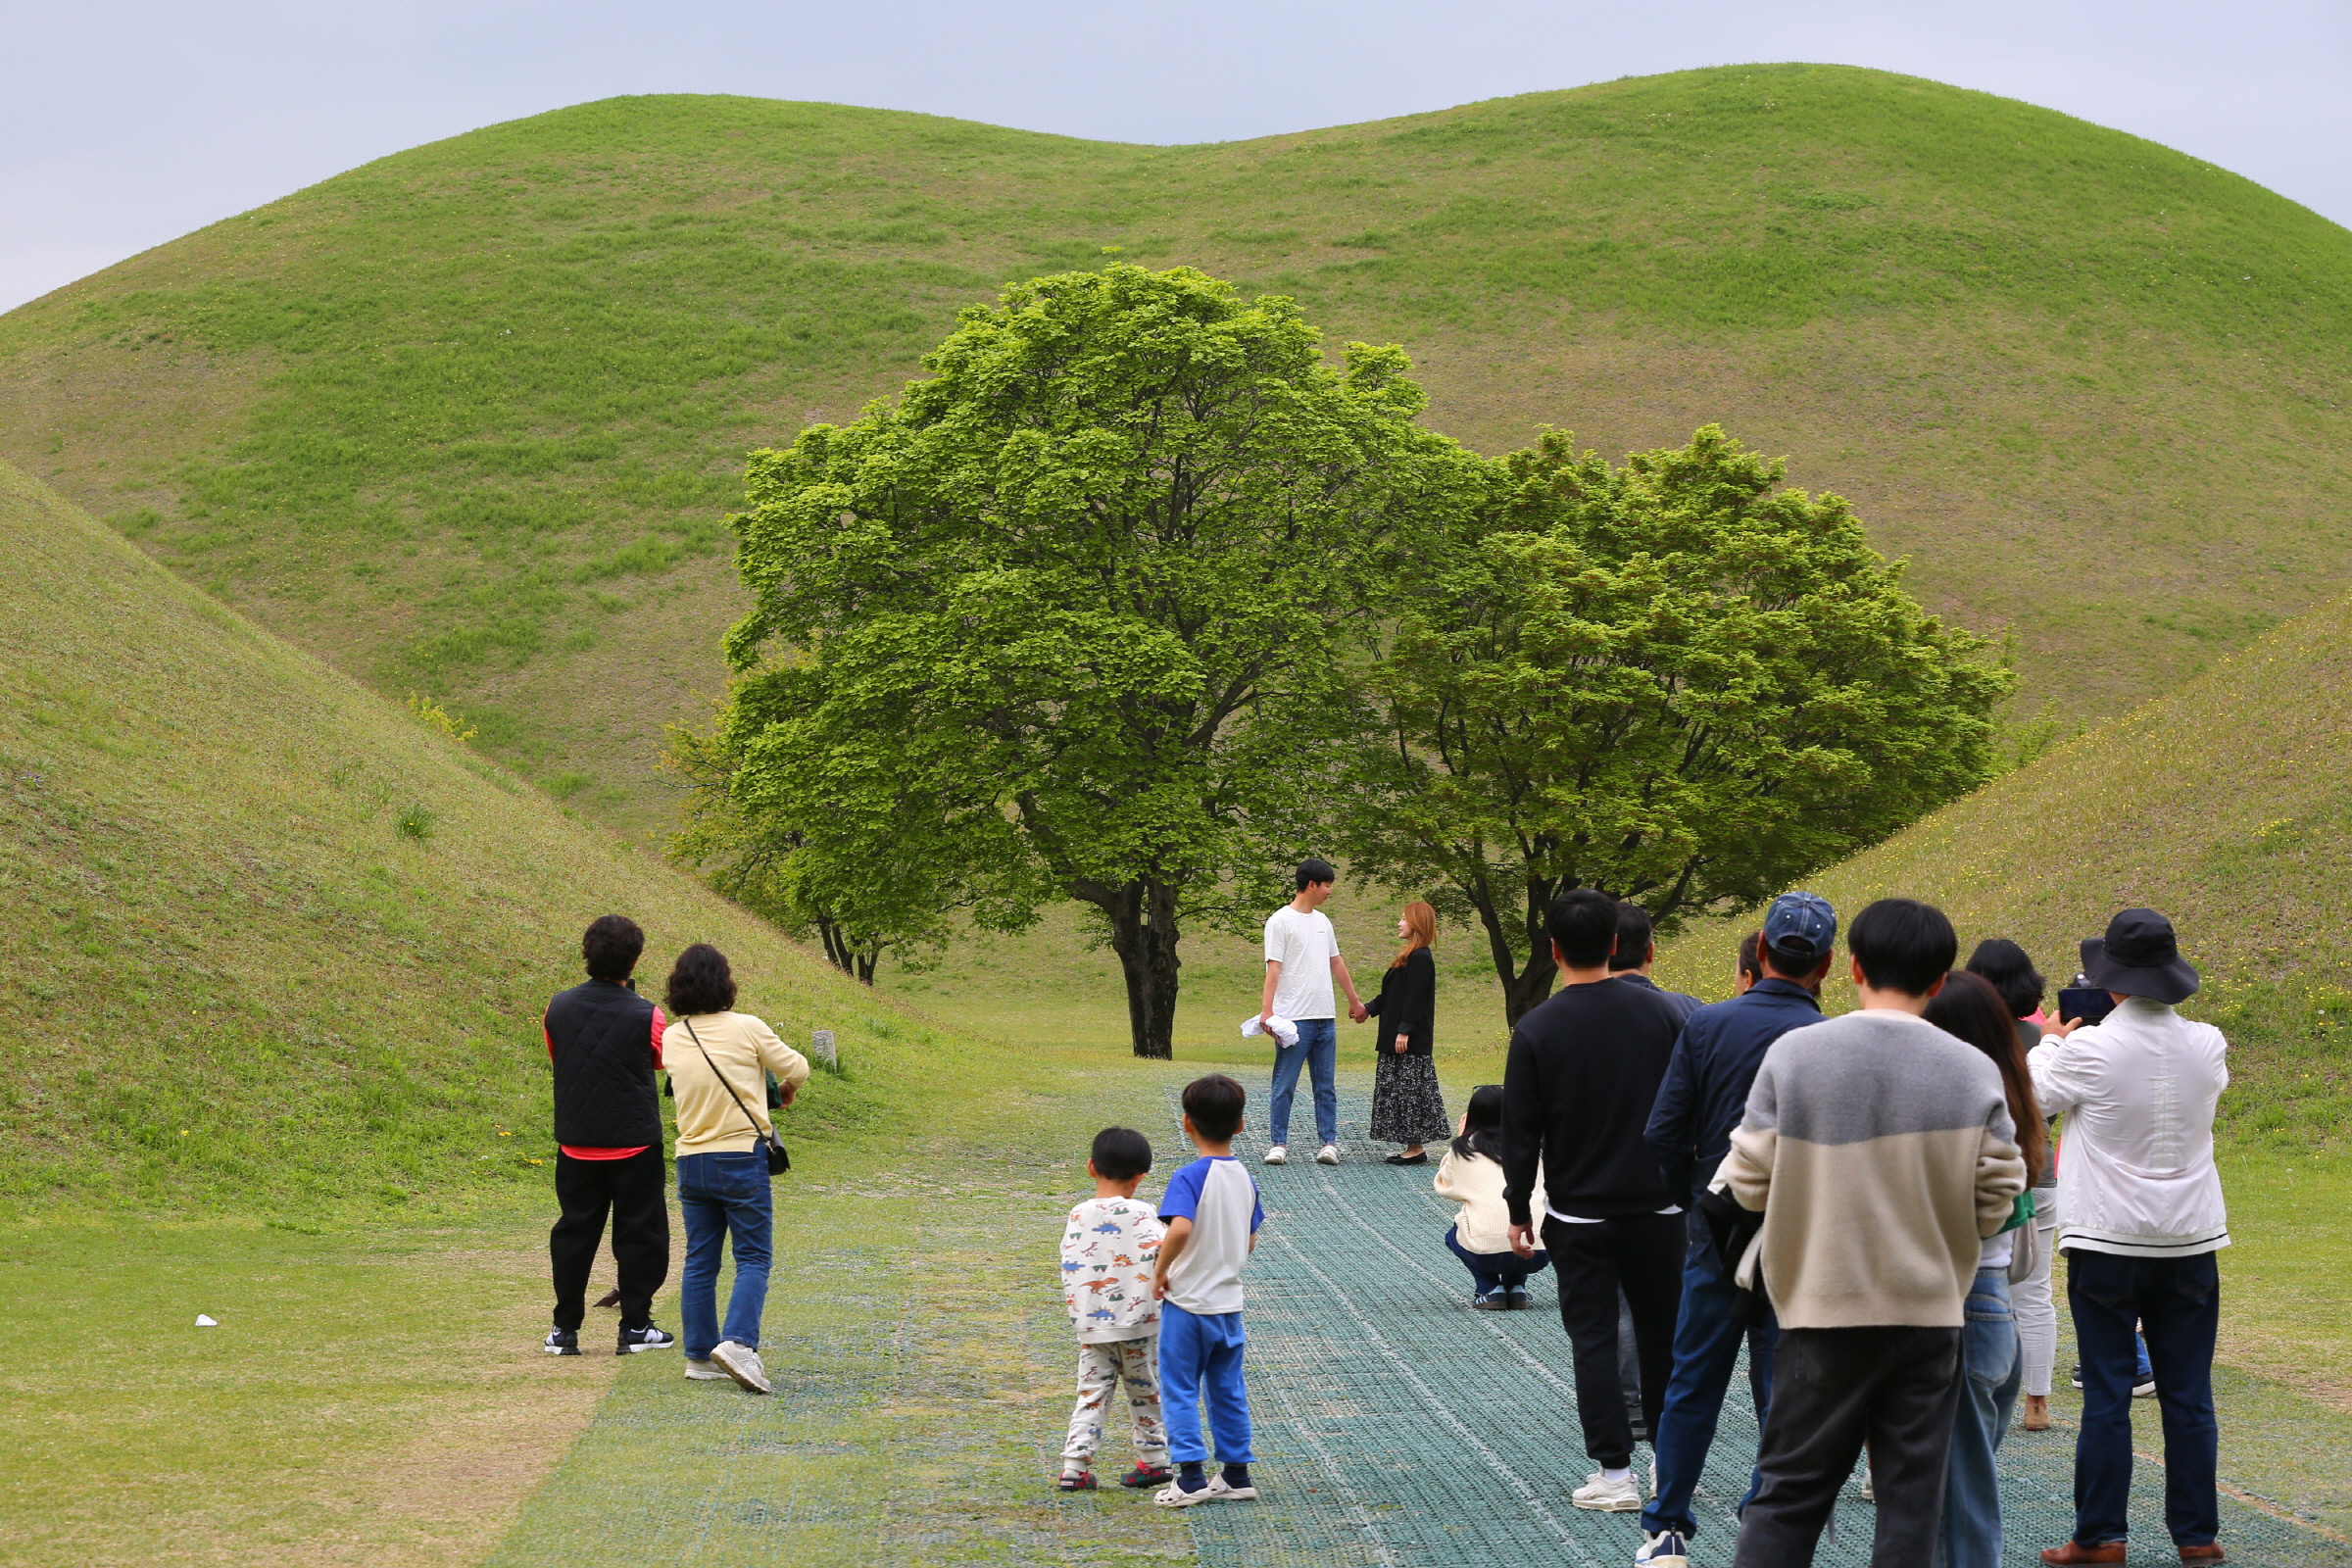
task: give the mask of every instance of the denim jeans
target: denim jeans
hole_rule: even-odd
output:
[[[2218,1534],[2217,1461],[2218,1428],[2210,1387],[2219,1314],[2218,1265],[2212,1252],[2182,1257],[2132,1257],[2077,1248],[2068,1250],[2068,1297],[2082,1363],[2083,1406],[2077,1447],[2075,1542],[2090,1546],[2127,1539],[2127,1504],[2132,1468],[2132,1408],[2135,1318],[2143,1335],[2155,1379],[2163,1431],[2167,1528],[2176,1545],[2210,1544]]]
[[[1960,1387],[1948,1463],[1943,1520],[1936,1560],[1945,1568],[2000,1568],[2003,1537],[1996,1450],[2005,1435],[2021,1386],[2022,1358],[2005,1267],[1980,1269],[1964,1304]]]
[[[1656,1491],[1641,1517],[1644,1532],[1674,1529],[1689,1537],[1697,1533],[1691,1498],[1700,1481],[1743,1339],[1748,1346],[1748,1377],[1760,1429],[1769,1408],[1778,1324],[1769,1311],[1761,1323],[1748,1325],[1740,1313],[1740,1295],[1722,1268],[1707,1223],[1694,1206],[1689,1212],[1689,1242],[1673,1351],[1673,1366],[1652,1446],[1657,1463]],[[1755,1479],[1752,1470],[1747,1498],[1755,1494]]]
[[[1462,1245],[1453,1227],[1448,1226],[1445,1233],[1446,1245],[1472,1274],[1478,1295],[1485,1298],[1498,1291],[1523,1289],[1527,1278],[1548,1266],[1548,1254],[1539,1248],[1531,1257],[1523,1258],[1513,1251],[1491,1254],[1472,1252]]]
[[[770,1267],[772,1213],[770,1178],[763,1153],[757,1152],[683,1154],[677,1158],[678,1190],[686,1243],[680,1300],[684,1355],[705,1360],[722,1339],[758,1348]],[[723,1333],[716,1317],[715,1288],[722,1245],[731,1241],[735,1271]]]
[[[1293,1101],[1302,1064],[1310,1073],[1316,1130],[1321,1144],[1336,1144],[1338,1132],[1336,1083],[1336,1019],[1298,1019],[1298,1043],[1286,1047],[1277,1043],[1269,1113],[1268,1136],[1271,1145],[1287,1145]]]

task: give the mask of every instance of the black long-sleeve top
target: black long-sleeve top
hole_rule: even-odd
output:
[[[1676,1010],[1661,993],[1605,980],[1568,986],[1521,1018],[1510,1039],[1503,1089],[1502,1127],[1507,1206],[1512,1224],[1528,1224],[1541,1207],[1584,1219],[1608,1219],[1654,1212],[1686,1200],[1668,1183],[1643,1135],[1682,1024]],[[1533,1190],[1540,1162],[1546,1189],[1539,1198]]]
[[[1433,1055],[1435,961],[1428,948],[1415,948],[1401,964],[1385,970],[1379,995],[1367,1004],[1369,1014],[1384,1021],[1378,1035],[1382,1054],[1394,1054],[1394,1036],[1402,1033],[1408,1037],[1407,1054]]]

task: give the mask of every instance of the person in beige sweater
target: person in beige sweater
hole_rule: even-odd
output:
[[[766,1074],[776,1076],[782,1104],[791,1105],[809,1074],[809,1064],[758,1017],[733,1010],[738,991],[725,956],[710,944],[695,944],[681,954],[668,977],[665,1000],[672,1019],[664,1033],[662,1062],[669,1075],[677,1118],[676,1168],[686,1246],[680,1303],[687,1379],[695,1381],[732,1380],[749,1392],[766,1394],[771,1388],[757,1350],[771,1257],[772,1200],[762,1139],[773,1130],[767,1112]],[[720,1252],[731,1240],[736,1269],[723,1333],[716,1317],[715,1289]]]
[[[1433,1178],[1437,1195],[1460,1206],[1446,1234],[1446,1244],[1470,1272],[1475,1286],[1470,1305],[1479,1310],[1524,1309],[1532,1303],[1525,1281],[1548,1265],[1548,1254],[1541,1249],[1524,1258],[1511,1249],[1505,1174],[1500,1159],[1501,1085],[1483,1085],[1472,1092],[1458,1130]]]
[[[1743,1511],[1734,1568],[1799,1568],[1810,1561],[1837,1495],[1869,1437],[1877,1501],[1873,1568],[1912,1568],[1935,1559],[1954,1415],[1964,1299],[1977,1272],[1984,1240],[2014,1224],[2027,1179],[1999,1068],[1984,1054],[1920,1017],[1956,959],[1957,937],[1939,909],[1894,898],[1864,908],[1848,932],[1859,1009],[1784,1035],[1766,1053],[1708,1203],[1725,1196],[1764,1217],[1739,1271],[1745,1284],[1758,1268],[1781,1326],[1772,1401],[1761,1435],[1756,1494]]]

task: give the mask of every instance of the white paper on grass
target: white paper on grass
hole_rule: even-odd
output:
[[[202,1327],[219,1326],[216,1320],[207,1314],[198,1314],[195,1320],[195,1326]]]

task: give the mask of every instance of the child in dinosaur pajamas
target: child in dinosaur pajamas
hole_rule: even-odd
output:
[[[1092,1463],[1101,1444],[1105,1410],[1113,1393],[1125,1384],[1137,1463],[1119,1482],[1127,1488],[1157,1487],[1172,1479],[1160,1407],[1156,1356],[1160,1310],[1151,1286],[1163,1232],[1152,1205],[1137,1200],[1135,1193],[1152,1158],[1150,1143],[1139,1132],[1114,1126],[1095,1138],[1087,1170],[1096,1181],[1096,1196],[1075,1205],[1068,1216],[1059,1258],[1063,1289],[1080,1349],[1078,1389],[1062,1458],[1060,1491],[1094,1490]]]

